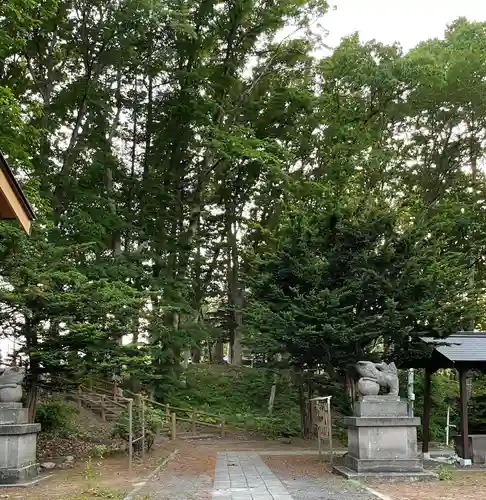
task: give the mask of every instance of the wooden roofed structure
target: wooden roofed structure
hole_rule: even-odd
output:
[[[423,419],[423,431],[422,450],[424,454],[429,453],[430,431],[431,385],[431,375],[440,369],[455,369],[459,373],[460,385],[460,440],[463,459],[470,460],[470,454],[468,420],[468,401],[467,378],[469,370],[478,370],[486,372],[486,332],[458,332],[442,339],[424,337],[420,339],[428,348],[428,353],[414,360],[410,363],[406,363],[408,368],[425,368]]]
[[[28,201],[13,174],[4,156],[0,152],[0,219],[17,219],[27,234],[30,234],[32,221],[35,217],[32,209]]]

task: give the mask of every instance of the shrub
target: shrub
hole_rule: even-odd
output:
[[[38,404],[36,415],[36,422],[40,423],[43,432],[50,433],[63,437],[68,437],[77,432],[77,428],[75,422],[75,417],[78,412],[76,408],[61,401],[51,401],[49,402]]]
[[[150,449],[154,441],[155,436],[163,430],[166,426],[165,418],[164,414],[161,410],[146,406],[144,410],[145,442],[148,450]],[[112,433],[112,438],[119,438],[128,441],[129,439],[129,414],[127,409],[121,413],[114,427]],[[138,406],[133,408],[132,417],[132,435],[133,439],[138,439],[142,434],[142,425],[141,410]]]
[[[283,417],[255,417],[254,421],[255,423],[255,431],[262,436],[274,439],[283,437],[288,438],[299,436],[301,434],[300,423],[298,419],[287,418]]]

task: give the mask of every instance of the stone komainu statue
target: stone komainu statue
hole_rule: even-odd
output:
[[[373,395],[378,395],[381,386],[389,395],[398,396],[399,388],[399,383],[397,369],[394,363],[387,364],[383,362],[381,363],[375,363],[367,361],[359,361],[356,365],[356,369],[361,377],[358,382],[358,391],[362,396]]]
[[[0,402],[20,402],[22,398],[22,383],[25,376],[25,368],[15,367],[5,367],[4,369],[0,369]]]

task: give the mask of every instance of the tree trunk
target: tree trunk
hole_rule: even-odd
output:
[[[34,423],[36,414],[38,397],[38,384],[40,368],[38,360],[36,356],[37,346],[37,335],[35,329],[27,317],[23,328],[26,341],[26,351],[29,357],[29,364],[27,376],[27,387],[26,406],[28,409],[28,418],[30,423]]]
[[[230,309],[229,331],[230,341],[230,363],[234,365],[242,365],[242,335],[241,331],[242,323],[242,317],[243,295],[239,279],[239,261],[236,232],[236,217],[234,205],[227,205],[226,214],[227,218],[226,223],[226,231],[228,248],[227,249],[227,274],[228,302]]]
[[[201,348],[198,346],[194,346],[191,353],[193,363],[200,363],[201,359]]]
[[[222,364],[224,361],[224,345],[222,341],[218,341],[213,345],[212,352],[212,362],[216,364]]]

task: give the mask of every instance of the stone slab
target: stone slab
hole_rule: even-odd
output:
[[[402,481],[406,480],[413,481],[424,481],[437,479],[437,475],[430,471],[414,472],[375,472],[359,473],[344,466],[334,466],[332,472],[349,480],[375,480],[398,481]]]
[[[263,461],[256,452],[219,452],[217,456],[212,498],[215,500],[292,500],[292,498],[282,483]]]
[[[421,421],[419,417],[358,417],[354,416],[350,417],[348,416],[343,419],[345,425],[355,427],[415,427],[419,426]]]
[[[401,400],[400,396],[396,396],[387,394],[383,395],[370,395],[362,396],[360,399],[361,402],[380,403],[400,402]]]
[[[385,459],[389,460],[400,459],[418,459],[417,442],[417,432],[415,426],[405,427],[406,426],[396,427],[380,427],[372,426],[356,427],[350,426],[348,429],[348,454],[358,459]]]
[[[36,455],[37,433],[40,427],[40,424],[26,424],[22,425],[4,425],[0,426],[0,477],[3,475],[18,474],[18,481],[25,479],[20,477],[22,472],[11,472],[14,471],[20,471],[36,465]],[[6,483],[12,481],[2,481]]]
[[[14,468],[0,468],[0,484],[12,484],[30,482],[39,475],[39,466],[36,462],[22,467]]]
[[[345,460],[345,466],[350,469],[358,473],[418,473],[423,472],[423,462],[419,459],[358,459],[349,455],[346,455]]]
[[[41,428],[41,424],[37,423],[33,423],[29,424],[8,424],[0,425],[0,436],[11,435],[36,434],[40,432]]]
[[[360,401],[356,402],[354,406],[354,416],[359,417],[408,417],[408,406],[406,401],[393,396],[389,399],[384,399],[384,397],[371,397],[367,396]]]
[[[12,408],[18,409],[23,407],[22,403],[20,402],[0,402],[0,409],[3,408]]]
[[[1,484],[0,482],[0,489],[5,488],[27,488],[35,485],[53,476],[52,474],[48,474],[50,475],[45,475],[39,476],[29,481],[13,483],[9,483]]]
[[[0,425],[9,424],[26,424],[28,421],[28,408],[22,408],[0,407]]]

